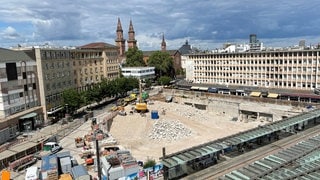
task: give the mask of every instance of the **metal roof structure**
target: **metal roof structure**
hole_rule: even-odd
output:
[[[224,180],[233,179],[245,180],[248,179],[264,179],[268,180],[275,179],[293,179],[298,177],[301,179],[320,179],[320,150],[319,152],[320,144],[320,134],[305,141],[303,141],[287,149],[283,150],[276,154],[268,156],[262,159],[256,161],[249,165],[233,171],[218,179]]]
[[[266,135],[298,125],[320,117],[320,109],[316,109],[293,117],[288,118],[265,125],[257,127],[256,128],[239,133],[220,139],[199,145],[195,147],[192,147],[188,149],[171,154],[167,155],[163,158],[161,158],[163,165],[169,168],[183,164],[187,163],[188,161],[197,159],[208,154],[212,154],[236,145],[255,139],[262,137]]]

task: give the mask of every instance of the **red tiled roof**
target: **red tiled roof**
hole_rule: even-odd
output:
[[[94,42],[96,43],[91,43],[81,46],[80,46],[77,48],[84,49],[97,49],[112,48],[117,48],[117,46],[102,42]]]

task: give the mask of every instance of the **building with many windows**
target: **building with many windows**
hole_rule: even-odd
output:
[[[72,58],[73,62],[74,83],[75,83],[77,88],[83,88],[91,84],[99,83],[103,79],[114,79],[119,77],[120,70],[118,61],[119,57],[118,51],[118,47],[110,44],[101,42],[96,43],[92,43],[78,47],[73,53],[74,53],[75,58]]]
[[[138,79],[143,80],[151,79],[155,78],[155,67],[125,67],[121,68],[122,75],[125,77],[134,77]]]
[[[23,52],[20,52],[1,48],[0,51],[0,112],[0,144],[16,137],[20,132],[34,130],[40,125],[43,119],[42,108],[40,105],[38,86],[36,62]]]
[[[41,104],[44,108],[44,112],[45,124],[49,124],[55,122],[64,117],[64,106],[62,103],[62,91],[72,88],[76,88],[74,81],[74,77],[72,71],[72,64],[71,60],[72,56],[72,49],[68,49],[49,47],[43,46],[45,47],[36,47],[30,50],[25,50],[29,55],[36,60],[37,68],[38,69],[39,87]]]
[[[263,51],[233,52],[235,53],[211,53],[191,54],[187,55],[187,68],[186,74],[187,80],[193,81],[195,83],[216,84],[229,86],[251,86],[265,88],[293,89],[296,90],[310,90],[320,87],[320,68],[319,63],[320,49],[314,48],[301,48],[299,49],[267,49]],[[192,69],[191,72],[187,69]]]
[[[119,77],[120,72],[118,62],[118,47],[110,44],[100,42],[98,43],[93,43],[75,48],[57,48],[48,46],[38,47],[33,47],[32,49],[24,50],[31,58],[35,59],[38,71],[40,96],[41,104],[44,108],[44,114],[45,124],[53,123],[64,117],[67,110],[67,105],[63,104],[62,92],[73,87],[79,91],[87,90],[93,84],[101,82],[102,79],[113,79]]]

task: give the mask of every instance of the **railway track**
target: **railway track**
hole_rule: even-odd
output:
[[[200,180],[217,179],[222,176],[234,170],[238,169],[242,167],[250,164],[257,160],[258,160],[269,155],[274,154],[282,150],[292,146],[311,137],[315,136],[320,133],[317,125],[313,127],[298,133],[282,139],[246,153],[242,155],[232,158],[225,157],[227,160],[215,165],[183,178],[184,179],[192,180],[195,179]]]

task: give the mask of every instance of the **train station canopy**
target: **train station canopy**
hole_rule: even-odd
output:
[[[261,93],[262,92],[256,92],[254,91],[250,93],[250,96],[256,97],[260,97]]]
[[[269,93],[267,97],[270,98],[278,98],[279,94],[275,93]]]

